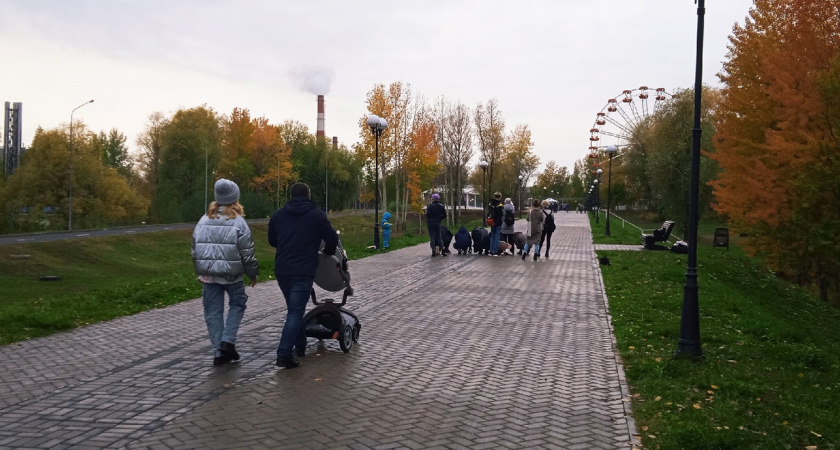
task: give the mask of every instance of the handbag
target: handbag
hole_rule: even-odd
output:
[[[495,226],[495,220],[491,217],[489,217],[488,216],[487,221],[488,226],[492,227]]]

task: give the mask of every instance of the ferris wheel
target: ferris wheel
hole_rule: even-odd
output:
[[[637,89],[625,90],[620,94],[608,100],[606,104],[596,115],[595,121],[590,130],[589,158],[600,159],[605,149],[611,144],[621,148],[632,143],[632,134],[634,129],[649,115],[656,111],[662,102],[672,97],[662,88],[650,89],[646,86],[642,86]]]

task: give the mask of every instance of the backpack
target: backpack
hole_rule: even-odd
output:
[[[543,228],[547,231],[551,232],[555,231],[556,227],[553,214],[549,214],[544,212],[543,210],[543,214],[545,215],[545,220],[543,226]]]
[[[515,221],[515,218],[513,212],[509,210],[505,210],[504,221],[505,224],[509,226],[514,225]]]

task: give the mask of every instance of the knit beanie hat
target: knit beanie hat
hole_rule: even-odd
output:
[[[433,201],[436,201],[440,199],[440,198],[439,194],[435,193],[431,195],[431,197]]]
[[[240,192],[239,188],[235,182],[222,178],[217,181],[214,187],[215,201],[220,205],[230,205],[235,203],[239,200]]]

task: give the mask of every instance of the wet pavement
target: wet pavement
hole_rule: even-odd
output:
[[[562,449],[631,448],[636,430],[631,417],[622,367],[616,356],[607,304],[586,214],[559,213],[549,259],[523,261],[517,256],[454,255],[433,258],[427,245],[399,250],[349,262],[355,293],[346,306],[360,317],[362,328],[359,342],[345,355],[335,341],[311,341],[298,369],[276,370],[275,351],[286,310],[278,287],[272,280],[247,289],[250,298],[236,345],[242,357],[240,362],[214,368],[199,299],[47,337],[0,347],[0,448],[163,448],[416,449],[557,448]],[[319,299],[332,296],[317,289]]]

